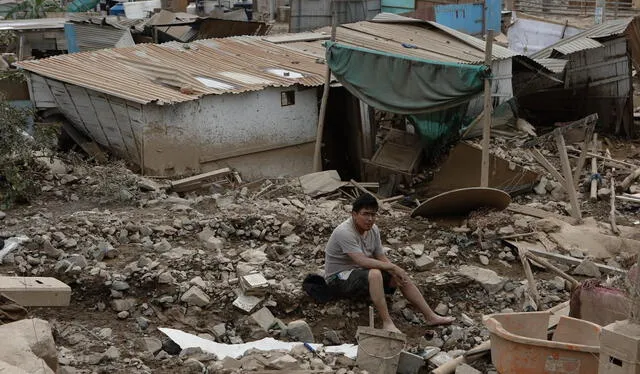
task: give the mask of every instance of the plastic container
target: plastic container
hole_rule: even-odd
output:
[[[357,366],[362,370],[366,370],[371,374],[396,374],[400,355],[406,344],[406,335],[399,333],[369,327],[359,326],[356,335],[358,342],[358,351],[356,361]]]
[[[118,3],[109,9],[109,15],[114,15],[118,16],[119,15],[124,16],[125,12],[124,11],[124,7],[123,3]]]
[[[551,312],[533,312],[531,313],[509,313],[489,315],[484,318],[484,323],[490,332],[492,362],[500,374],[541,374],[545,373],[564,374],[598,374],[600,326],[587,321],[561,316],[553,336],[552,340],[547,340],[547,331]]]

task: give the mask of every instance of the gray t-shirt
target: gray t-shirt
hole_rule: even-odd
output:
[[[374,224],[371,229],[366,232],[362,235],[357,231],[353,222],[352,218],[349,218],[334,229],[326,245],[325,252],[325,279],[334,274],[359,267],[349,256],[348,253],[361,252],[370,257],[384,253],[382,246],[378,227]]]

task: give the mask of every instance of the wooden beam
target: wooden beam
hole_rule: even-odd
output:
[[[586,157],[588,152],[589,140],[585,138],[585,140],[582,145],[576,168],[574,171],[573,180],[574,178],[574,188],[578,188],[580,177],[581,179],[581,174],[584,168]]]
[[[531,148],[530,151],[531,154],[538,163],[542,166],[559,182],[564,185],[566,184],[565,178],[561,175],[558,171],[544,156],[540,151],[534,148]]]
[[[527,250],[525,254],[529,259],[543,266],[548,270],[553,273],[567,280],[572,284],[572,288],[578,286],[579,282],[574,278],[561,270],[554,265],[547,261],[547,260],[536,255]]]
[[[526,256],[526,251],[518,247],[518,252],[527,280],[530,295],[533,299],[536,305],[536,311],[541,305],[540,295],[538,292],[536,286],[536,282],[533,276],[532,270]]]
[[[593,156],[591,160],[590,195],[590,201],[597,201],[597,190],[598,182],[595,176],[597,173],[597,159]],[[597,134],[594,134],[593,137],[592,148],[592,152],[595,154],[597,151]]]
[[[204,173],[174,181],[171,182],[171,190],[182,190],[189,189],[189,187],[193,186],[193,190],[199,188],[200,184],[210,179],[220,177],[227,174],[231,174],[233,171],[229,168],[224,168],[209,172]]]
[[[616,198],[615,185],[614,177],[612,175],[611,179],[610,188],[610,220],[612,232],[616,235],[620,235],[620,231],[617,226],[616,219],[615,198]]]
[[[577,197],[576,191],[574,187],[573,178],[571,173],[571,169],[566,149],[564,138],[560,131],[554,130],[555,134],[555,138],[562,167],[563,173],[565,177],[565,188],[567,191],[572,209],[571,210],[571,214],[574,219],[581,221],[582,217]]]
[[[514,203],[511,203],[507,208],[507,210],[517,213],[534,217],[539,218],[548,218],[552,217],[561,220],[570,224],[574,225],[578,222],[571,217],[561,215],[553,212],[549,212],[544,210]]]
[[[640,199],[635,198],[626,196],[615,196],[615,198],[623,201],[635,203],[640,204]]]
[[[380,200],[378,196],[374,193],[366,189],[360,184],[354,180],[352,179],[351,178],[350,183],[360,191],[363,193],[367,194],[371,194],[373,196],[378,200]]]
[[[565,264],[571,266],[576,266],[580,264],[582,260],[569,256],[543,251],[536,250],[530,248],[528,250],[538,256],[557,261]],[[610,273],[618,275],[623,275],[627,273],[625,270],[606,265],[601,264],[593,262],[598,269],[604,273]]]
[[[321,152],[325,119],[326,117],[327,105],[330,88],[331,78],[331,71],[327,61],[325,61],[326,66],[324,88],[319,111],[319,115],[317,127],[316,139],[314,149],[313,168],[315,172],[322,171],[322,163]],[[337,21],[336,10],[336,5],[334,4],[334,0],[331,0],[330,3],[332,18],[331,38],[329,39],[333,42],[336,38]]]
[[[640,176],[640,168],[638,168],[635,170],[622,181],[621,185],[621,189],[623,192],[627,191],[635,179],[639,178]]]
[[[640,166],[633,164],[624,161],[618,160],[608,157],[600,155],[597,154],[592,152],[588,152],[586,156],[593,157],[594,157],[598,159],[607,161],[621,165],[625,166],[628,168],[637,168]],[[571,146],[567,146],[567,150],[569,151],[576,152],[580,152]]]
[[[482,148],[481,171],[481,187],[489,187],[489,172],[490,156],[489,152],[492,114],[491,81],[490,76],[487,76],[484,81],[484,106],[483,115],[484,123],[483,127]],[[489,70],[491,69],[492,56],[493,30],[487,30],[485,50],[485,64]]]

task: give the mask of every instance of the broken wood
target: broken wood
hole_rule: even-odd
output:
[[[484,87],[483,120],[482,145],[481,170],[481,187],[489,187],[489,175],[490,153],[489,151],[491,131],[492,111],[491,84],[490,73],[484,79]],[[489,72],[491,69],[493,37],[493,30],[487,30],[485,49],[485,65]]]
[[[64,122],[62,128],[77,145],[86,153],[100,163],[104,163],[107,161],[107,157],[100,147],[97,143],[89,139],[74,128],[70,123]]]
[[[592,152],[588,152],[586,156],[593,157],[594,157],[601,160],[610,162],[624,167],[633,169],[638,168],[638,165],[633,164],[623,161],[600,155],[597,154]],[[576,152],[580,152],[580,151],[570,146],[566,146],[568,151]]]
[[[530,248],[529,251],[536,255],[549,259],[555,260],[570,266],[576,266],[580,264],[583,260],[569,256],[543,251],[536,250]],[[597,268],[604,273],[609,273],[619,275],[623,275],[627,273],[625,270],[602,264],[594,262]]]
[[[545,259],[535,255],[531,251],[527,250],[525,254],[529,259],[541,265],[551,272],[561,277],[566,280],[567,280],[571,283],[573,288],[579,285],[579,282],[574,278],[552,264]]]
[[[626,196],[615,196],[615,198],[623,201],[635,203],[640,204],[640,199]]]
[[[564,138],[561,132],[557,130],[554,130],[555,138],[565,180],[565,188],[569,196],[570,203],[572,208],[571,211],[571,216],[580,222],[582,218],[575,188],[574,187],[573,178],[571,172],[571,168],[566,149]]]
[[[537,233],[539,232],[535,231],[533,232],[532,232],[516,234],[507,235],[499,237],[498,239],[502,240],[507,239],[511,239],[524,237],[539,234]]]
[[[621,191],[626,192],[634,181],[638,178],[640,177],[640,168],[639,168],[635,170],[628,176],[622,181],[620,185]]]
[[[578,222],[571,217],[561,215],[553,212],[549,212],[544,210],[515,203],[511,203],[507,208],[507,210],[517,213],[534,217],[539,218],[555,218],[561,220],[570,224],[574,225]]]
[[[210,182],[214,179],[218,179],[226,177],[234,172],[229,168],[224,168],[209,172],[204,173],[174,181],[171,182],[171,190],[178,192],[182,192],[194,190],[201,188],[203,184]]]
[[[400,200],[404,198],[404,195],[398,195],[396,196],[387,198],[379,200],[380,203],[389,203],[394,202]]]
[[[575,168],[573,177],[574,181],[574,188],[578,188],[580,177],[585,164],[586,158],[588,151],[589,141],[586,137],[581,147],[580,153],[577,164],[576,168]]]
[[[529,150],[531,154],[538,163],[542,166],[559,182],[564,185],[566,185],[565,179],[549,161],[542,154],[539,150],[533,148]]]
[[[535,308],[537,311],[541,303],[540,295],[538,292],[536,286],[536,282],[533,275],[530,265],[526,256],[526,251],[518,247],[518,252],[527,280],[530,295],[535,303]]]
[[[363,193],[367,194],[371,194],[373,196],[378,200],[380,200],[378,196],[373,192],[370,191],[365,188],[359,183],[352,179],[351,178],[350,183],[360,191]]]
[[[598,173],[597,166],[597,159],[593,156],[591,160],[590,193],[590,201],[597,201],[597,191],[598,181],[596,177]],[[595,154],[597,151],[597,134],[594,134],[593,137],[592,148],[592,152]]]
[[[549,140],[558,134],[562,135],[563,133],[576,128],[585,127],[585,126],[589,129],[595,126],[598,119],[598,113],[594,113],[581,119],[564,125],[561,127],[557,128],[553,131],[543,135],[537,137],[524,143],[522,148],[530,148],[545,142]]]
[[[618,235],[620,234],[620,230],[617,226],[616,219],[615,198],[616,200],[615,188],[615,184],[614,177],[611,177],[610,190],[610,219],[611,227],[613,234]]]

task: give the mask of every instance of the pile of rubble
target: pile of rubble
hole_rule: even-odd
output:
[[[198,347],[181,347],[157,329],[164,327],[179,328],[212,342],[238,344],[270,337],[285,341],[321,343],[328,346],[355,342],[356,327],[367,324],[368,302],[347,300],[318,305],[305,295],[300,284],[308,273],[322,273],[324,245],[333,228],[350,215],[350,201],[342,198],[312,198],[304,194],[297,179],[210,188],[211,193],[179,195],[168,192],[169,183],[156,183],[118,167],[70,167],[57,163],[46,178],[43,195],[27,207],[19,207],[2,214],[2,239],[21,238],[22,244],[0,255],[2,273],[23,276],[54,276],[73,287],[73,302],[66,310],[32,309],[29,314],[50,320],[61,373],[108,371],[126,367],[127,372],[183,372],[236,372],[263,369],[308,369],[347,373],[358,372],[353,358],[320,350],[316,352],[300,345],[289,351],[249,351],[238,357],[221,357]],[[452,326],[429,329],[399,294],[392,297],[392,315],[409,339],[406,351],[439,366],[490,338],[481,321],[483,314],[549,308],[569,298],[570,283],[562,277],[543,272],[536,273],[539,302],[532,305],[527,295],[530,286],[522,273],[518,247],[538,240],[569,253],[575,261],[557,265],[564,271],[596,278],[608,269],[627,267],[634,259],[624,251],[610,256],[607,265],[594,262],[591,254],[555,241],[564,233],[563,221],[510,212],[478,212],[452,226],[438,225],[424,218],[411,218],[406,210],[384,202],[378,222],[389,258],[407,269],[438,313],[458,317]],[[557,188],[544,185],[545,193],[517,198],[519,205],[560,217],[569,211],[565,203],[549,199]],[[274,182],[280,187],[272,193],[259,194]],[[485,361],[476,366],[491,373],[491,364]]]

